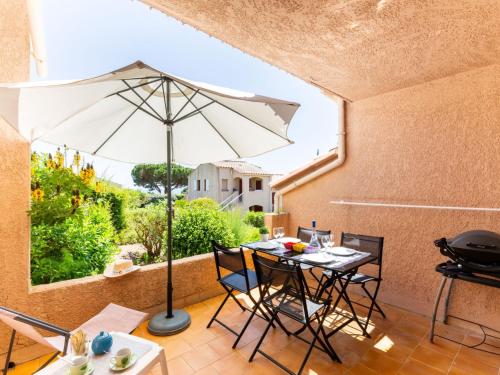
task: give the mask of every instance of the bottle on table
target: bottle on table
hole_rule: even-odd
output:
[[[321,245],[318,238],[316,226],[316,220],[312,220],[312,231],[311,238],[309,244],[309,248],[312,249],[318,250],[321,249]]]

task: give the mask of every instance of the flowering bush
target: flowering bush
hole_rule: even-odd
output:
[[[114,197],[100,193],[99,183],[95,182],[95,173],[91,165],[81,168],[79,154],[75,154],[74,161],[70,166],[66,166],[64,154],[58,149],[54,156],[33,153],[31,167],[32,181],[31,228],[31,273],[33,285],[75,278],[101,273],[118,249],[114,242],[115,232],[114,223],[117,227],[121,222],[115,223],[115,217],[119,218],[120,208]]]

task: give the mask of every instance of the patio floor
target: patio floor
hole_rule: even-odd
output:
[[[365,375],[378,374],[452,374],[456,375],[483,374],[500,375],[500,357],[481,352],[444,340],[437,338],[435,345],[428,342],[429,318],[384,304],[381,304],[387,315],[386,321],[375,315],[370,326],[371,339],[361,336],[360,331],[352,325],[345,328],[330,340],[342,360],[342,364],[334,363],[322,352],[314,350],[302,374],[308,375],[361,374]],[[209,329],[204,328],[222,299],[222,295],[188,307],[192,320],[191,328],[178,335],[167,337],[156,337],[148,334],[146,323],[140,326],[133,334],[157,342],[165,347],[169,370],[169,375],[212,374],[285,374],[261,355],[257,354],[253,362],[249,364],[248,359],[263,329],[265,322],[257,318],[252,322],[236,350],[230,349],[235,337],[216,323]],[[289,338],[279,329],[271,330],[264,342],[263,349],[296,372],[306,348],[306,344],[295,338]],[[249,313],[242,312],[232,300],[226,306],[220,316],[223,321],[234,327],[241,327]],[[477,335],[459,328],[440,325],[437,330],[461,341],[477,340]],[[24,364],[9,372],[10,375],[29,374],[44,360],[42,358]],[[152,370],[152,375],[160,374],[159,368]],[[329,320],[330,325],[335,324],[333,316]],[[360,317],[364,310],[360,307]]]

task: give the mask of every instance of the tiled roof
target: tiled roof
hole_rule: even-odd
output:
[[[217,167],[222,168],[230,168],[241,174],[250,175],[272,175],[272,174],[264,171],[259,167],[255,165],[248,163],[244,161],[219,161],[221,162],[216,162],[210,163]]]

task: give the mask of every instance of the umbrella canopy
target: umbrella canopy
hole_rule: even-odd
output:
[[[29,141],[40,140],[61,145],[110,159],[134,163],[160,163],[166,161],[167,149],[165,138],[166,104],[165,99],[167,89],[164,78],[170,79],[169,91],[171,119],[174,123],[172,130],[172,161],[183,164],[196,164],[227,159],[255,156],[291,143],[287,136],[288,126],[299,104],[214,86],[176,77],[158,70],[138,61],[121,69],[93,78],[81,80],[45,83],[9,84],[0,86],[0,115]]]
[[[158,163],[167,162],[167,187],[171,184],[171,163],[191,164],[253,156],[290,144],[287,134],[288,126],[299,104],[236,91],[182,79],[157,70],[139,61],[120,69],[94,78],[74,81],[28,84],[13,84],[0,86],[0,115],[29,141],[39,139],[111,159],[135,163]],[[173,309],[172,256],[172,206],[171,191],[167,190],[167,311],[156,315],[149,321],[148,328],[151,333],[159,335],[175,334],[190,326],[190,317],[185,311]]]

